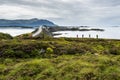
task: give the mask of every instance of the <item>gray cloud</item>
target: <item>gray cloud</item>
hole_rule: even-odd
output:
[[[100,6],[119,6],[120,4],[120,0],[92,0],[92,3],[96,5],[97,7],[97,5]]]
[[[34,17],[38,18],[49,19],[60,25],[102,25],[100,24],[107,25],[119,25],[120,18],[119,14],[120,14],[119,8],[120,10],[120,1],[118,0],[0,0],[0,16],[2,16],[1,18],[17,19],[20,18],[34,18]]]

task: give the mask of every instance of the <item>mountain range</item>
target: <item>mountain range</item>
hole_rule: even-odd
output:
[[[32,19],[24,19],[10,20],[4,19],[0,19],[0,27],[37,27],[42,25],[51,26],[55,26],[55,24],[54,23],[50,21],[45,19],[40,19],[34,18]]]

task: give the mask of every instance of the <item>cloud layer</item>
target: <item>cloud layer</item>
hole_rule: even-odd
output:
[[[96,25],[94,26],[101,25],[120,25],[120,9],[120,0],[0,0],[0,18],[11,19],[26,19],[33,18],[46,19],[54,21],[56,24],[61,25]]]

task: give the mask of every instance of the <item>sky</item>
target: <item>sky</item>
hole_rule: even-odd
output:
[[[102,26],[116,26],[120,25],[120,0],[0,0],[0,19],[29,19],[33,18],[46,19],[51,21],[58,25],[79,25]]]

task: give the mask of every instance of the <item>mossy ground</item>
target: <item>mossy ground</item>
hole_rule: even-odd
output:
[[[115,40],[95,39],[86,39],[66,38],[60,38],[56,39],[51,38],[47,39],[19,39],[5,40],[1,40],[0,43],[0,80],[119,80],[120,78],[120,42],[119,40]],[[43,50],[42,52],[40,51]]]
[[[120,56],[110,55],[98,55],[90,54],[86,54],[84,55],[62,55],[56,58],[40,58],[22,59],[13,59],[9,58],[3,59],[0,60],[0,79],[3,80],[119,80],[120,78]]]

